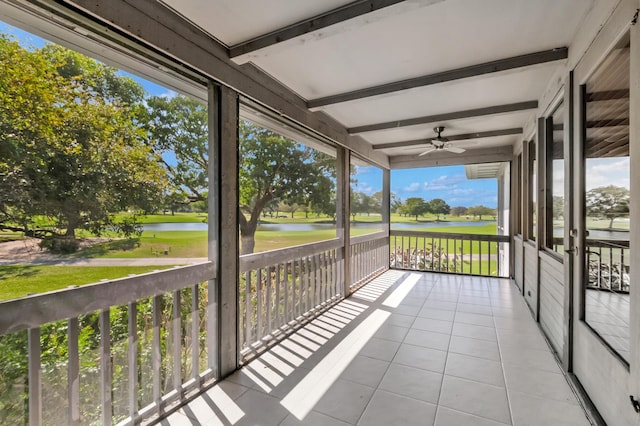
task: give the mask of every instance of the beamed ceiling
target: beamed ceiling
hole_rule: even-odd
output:
[[[446,126],[442,136],[450,138],[451,144],[475,153],[509,146],[523,139],[522,129],[538,108],[538,101],[558,68],[563,66],[577,29],[593,5],[593,0],[373,0],[352,2],[339,0],[216,0],[161,0],[165,4],[223,44],[232,61],[241,66],[255,66],[303,98],[312,112],[328,115],[344,126],[350,134],[359,136],[390,158],[406,159],[423,151],[428,140],[435,136],[433,127]],[[451,154],[433,151],[428,157]]]

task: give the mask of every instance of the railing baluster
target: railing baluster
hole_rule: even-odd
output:
[[[280,278],[281,266],[279,263],[275,267],[274,271],[275,273],[275,301],[274,305],[275,313],[274,311],[275,322],[274,327],[270,328],[272,330],[280,328],[281,324],[281,312],[280,308],[281,304],[281,291],[280,286],[281,282]]]
[[[301,259],[297,259],[294,265],[294,273],[292,279],[294,282],[297,289],[297,297],[298,301],[296,311],[296,319],[302,315],[303,295],[303,290],[302,267],[302,263]],[[295,273],[297,268],[297,274]]]
[[[105,309],[100,312],[99,317],[100,339],[99,353],[100,355],[100,379],[101,407],[102,409],[101,418],[103,426],[111,426],[112,422],[112,371],[111,348],[110,315],[110,309]],[[157,373],[154,364],[154,380]],[[154,392],[155,390],[155,382],[154,384]]]
[[[161,348],[161,334],[162,312],[162,305],[163,295],[158,295],[153,297],[152,304],[152,355],[153,383],[153,398],[160,410],[160,405],[162,384],[161,371],[162,367]]]
[[[269,266],[267,269],[266,280],[265,279],[266,289],[266,297],[267,301],[266,306],[266,312],[267,316],[266,323],[266,329],[264,335],[267,335],[273,329],[272,318],[272,308],[273,304],[272,295],[272,285],[273,281],[272,276],[273,267]]]
[[[138,375],[137,362],[138,337],[137,328],[137,302],[130,302],[128,305],[127,316],[128,314],[128,387],[129,409],[129,414],[132,421],[134,423],[138,412],[137,396],[137,379]]]
[[[30,426],[40,426],[42,423],[42,405],[41,358],[40,327],[28,329],[28,386],[29,408],[29,422]]]
[[[479,241],[479,245],[478,243],[479,249],[479,275],[481,275],[483,274],[482,270],[483,262],[483,258],[482,249],[483,241]]]
[[[172,308],[173,313],[172,324],[172,331],[171,329],[173,346],[172,350],[173,364],[173,385],[174,389],[179,390],[181,386],[181,295],[179,290],[173,292],[173,304]]]
[[[68,375],[67,379],[68,397],[68,416],[70,425],[80,425],[80,406],[79,383],[80,370],[79,361],[79,322],[77,317],[68,319]]]
[[[313,256],[313,260],[314,266],[313,265],[314,273],[314,296],[315,298],[313,306],[314,308],[322,302],[321,297],[321,270],[320,255],[318,254]]]
[[[199,308],[199,285],[195,284],[192,288],[191,307],[191,319],[192,325],[191,329],[192,351],[192,377],[196,379],[198,378],[200,372],[199,361],[199,356],[200,344],[199,337],[200,333]]]
[[[288,324],[291,320],[292,315],[291,314],[292,306],[289,299],[290,295],[289,286],[289,263],[288,261],[284,263],[284,271],[283,275],[284,281],[284,294],[285,292],[284,299],[285,297],[284,306],[284,324]]]
[[[263,335],[262,330],[263,323],[262,318],[263,314],[262,313],[262,268],[258,268],[258,274],[256,278],[256,300],[257,310],[256,315],[258,318],[258,324],[256,330],[256,336],[255,340],[261,340]]]
[[[492,259],[491,258],[492,252],[491,247],[492,249],[492,242],[490,241],[487,242],[488,246],[488,263],[487,261],[488,266],[487,275],[492,275],[491,263]]]
[[[245,318],[245,333],[246,345],[249,346],[253,340],[252,339],[252,331],[253,323],[252,318],[253,310],[252,303],[253,291],[251,290],[252,286],[252,271],[247,271],[245,278],[245,303],[246,307]],[[256,284],[256,288],[259,286]]]

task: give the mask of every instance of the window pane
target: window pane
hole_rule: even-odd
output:
[[[245,119],[240,121],[240,158],[239,175],[240,197],[240,243],[242,255],[336,238],[336,161],[334,148],[306,139],[304,144],[274,130],[280,124],[274,123],[268,127]]]
[[[584,87],[585,117],[585,139],[583,148],[585,159],[585,219],[587,231],[585,262],[586,266],[585,321],[623,358],[629,362],[629,315],[630,255],[629,240],[630,224],[629,220],[630,196],[629,109],[630,46],[628,35],[607,57]]]
[[[530,217],[529,226],[529,233],[528,238],[535,241],[537,232],[537,172],[536,149],[536,141],[530,141],[528,145],[529,151],[529,200],[528,205]]]
[[[185,264],[185,258],[207,258],[207,177],[208,117],[206,104],[161,85],[4,24],[0,23],[0,125],[3,130],[0,134],[0,258],[12,261],[13,265],[0,267],[0,300],[13,298],[116,278]],[[65,262],[65,268],[56,267]]]
[[[546,210],[548,215],[547,220],[547,233],[546,246],[551,249],[562,255],[564,248],[564,208],[565,204],[564,189],[564,106],[561,102],[551,116],[547,120],[547,152],[548,160],[547,164],[548,182],[548,188],[550,192],[550,196],[547,200],[548,205]]]
[[[378,232],[384,229],[382,222],[382,188],[383,174],[382,170],[378,167],[371,165],[352,155],[351,160],[350,183],[350,206],[351,220],[350,235],[353,236]]]

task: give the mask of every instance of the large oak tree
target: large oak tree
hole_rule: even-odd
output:
[[[120,75],[117,70],[75,52],[53,45],[31,50],[4,36],[0,37],[0,126],[0,227],[41,235],[34,227],[36,217],[47,217],[52,223],[47,232],[62,232],[73,239],[77,229],[84,228],[99,233],[113,223],[113,214],[126,209],[146,209],[155,204],[164,190],[165,172],[158,164],[146,143],[146,133],[139,128],[136,119],[142,107],[143,89],[131,79]]]

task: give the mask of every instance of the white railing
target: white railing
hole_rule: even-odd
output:
[[[587,248],[587,288],[610,291],[618,293],[629,293],[631,283],[630,276],[630,254],[629,241],[617,240],[587,239],[585,243]]]
[[[2,372],[0,380],[0,424],[46,425],[51,424],[129,424],[160,415],[214,378],[215,333],[208,319],[214,317],[213,297],[208,298],[208,290],[214,286],[215,268],[211,261],[201,264],[177,268],[48,293],[0,303],[0,357]]]
[[[509,236],[503,235],[490,235],[392,230],[390,234],[390,268],[437,272],[446,272],[467,275],[475,275],[501,277],[509,277],[508,263],[508,256]]]
[[[239,303],[240,339],[239,344],[242,356],[246,359],[263,347],[273,342],[290,330],[316,316],[325,308],[343,297],[344,279],[344,264],[342,252],[342,243],[339,238],[325,241],[243,256],[240,257],[240,292]]]
[[[350,241],[351,251],[351,278],[350,285],[352,291],[356,289],[383,272],[389,269],[389,238],[386,232],[380,232],[372,234],[351,237]]]

